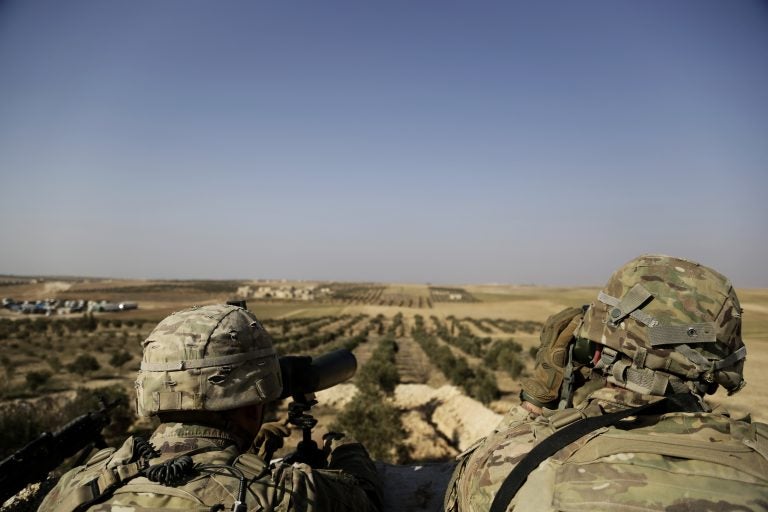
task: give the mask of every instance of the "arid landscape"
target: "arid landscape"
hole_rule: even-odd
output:
[[[214,281],[155,281],[58,278],[2,278],[0,294],[18,303],[48,300],[47,304],[82,301],[137,304],[137,308],[124,311],[30,314],[0,309],[0,378],[2,382],[2,430],[19,429],[12,412],[42,404],[48,413],[21,433],[5,437],[4,455],[36,434],[34,427],[52,429],[84,409],[68,406],[83,388],[97,390],[109,385],[111,392],[130,397],[107,441],[118,442],[125,432],[151,429],[131,415],[133,381],[141,356],[141,342],[160,319],[183,307],[243,299],[272,335],[280,355],[303,354],[315,356],[340,348],[351,349],[358,359],[358,372],[351,381],[318,393],[319,404],[311,411],[319,420],[316,436],[331,428],[356,430],[355,435],[369,442],[373,457],[389,463],[423,463],[449,460],[492,429],[507,409],[518,401],[521,380],[532,368],[541,326],[548,316],[568,306],[587,304],[597,295],[598,288],[550,288],[527,286],[478,285],[441,287],[413,284]],[[734,415],[752,414],[753,419],[768,421],[768,379],[764,370],[768,365],[768,289],[738,289],[744,311],[744,336],[749,350],[745,372],[748,386],[732,398],[718,392],[711,401],[725,404]],[[272,420],[285,420],[285,402],[272,411]],[[278,290],[306,296],[302,299],[274,297]],[[308,297],[305,289],[318,291]]]
[[[754,507],[768,509],[768,468],[763,440],[768,419],[768,254],[768,171],[768,66],[768,1],[612,2],[192,2],[180,0],[119,2],[0,0],[0,241],[0,464],[0,506],[0,512],[38,511],[39,500],[69,468],[82,466],[105,446],[125,445],[130,461],[114,457],[99,478],[51,496],[94,501],[75,508],[102,508],[130,477],[171,485],[194,473],[201,478],[161,503],[182,508],[182,500],[210,509],[250,507],[244,473],[187,440],[140,442],[157,430],[159,419],[136,417],[136,380],[145,341],[161,319],[194,305],[245,304],[273,338],[290,397],[247,409],[224,391],[224,385],[259,391],[259,378],[239,378],[243,359],[273,371],[270,348],[204,363],[182,364],[161,345],[146,366],[155,382],[141,387],[140,396],[165,411],[236,406],[224,414],[170,413],[164,418],[258,436],[248,449],[273,462],[273,482],[256,470],[260,486],[284,508],[343,508],[358,472],[344,470],[327,485],[316,476],[279,479],[298,450],[342,433],[365,444],[384,485],[382,512],[439,512],[458,456],[493,431],[510,411],[517,413],[523,384],[570,359],[581,365],[563,381],[577,399],[609,395],[648,403],[623,389],[686,394],[695,384],[662,374],[662,368],[702,380],[693,388],[713,390],[706,407],[735,419],[727,428],[691,414],[666,425],[653,404],[621,421],[604,401],[601,418],[580,422],[578,412],[545,410],[532,428],[515,423],[462,468],[482,482],[459,493],[462,510],[470,505],[555,510],[741,509],[749,488],[758,490]],[[719,333],[707,321],[681,325],[670,319],[710,293],[710,278],[689,297],[670,298],[664,311],[643,310],[662,283],[673,289],[709,271],[688,271],[689,258],[738,284],[744,345],[726,355],[716,336],[738,325],[736,308],[721,308]],[[610,320],[630,328],[614,333],[596,328],[576,343],[566,334],[537,368],[541,333],[553,315],[594,303],[612,271],[649,285],[601,296]],[[309,357],[340,362],[327,386],[306,393]],[[647,421],[670,438],[648,441],[632,430]],[[518,436],[531,434],[540,450],[525,459]],[[655,274],[657,257],[678,271],[674,279]],[[146,498],[146,481],[121,491]],[[557,393],[561,373],[555,368],[546,389]],[[620,422],[602,439],[595,425]],[[178,346],[198,359],[185,333]],[[687,395],[660,403],[682,409]],[[331,447],[310,464],[323,468]],[[544,464],[535,455],[558,449]],[[646,333],[652,349],[634,343]],[[240,479],[217,488],[225,474]],[[228,330],[224,342],[244,336]],[[717,382],[739,390],[732,397]]]

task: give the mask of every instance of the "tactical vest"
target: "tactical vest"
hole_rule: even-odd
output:
[[[672,509],[685,505],[697,510],[732,509],[754,510],[766,506],[768,498],[768,424],[732,421],[722,416],[703,412],[699,413],[671,413],[656,419],[648,419],[649,424],[638,428],[623,426],[603,428],[568,446],[540,465],[515,496],[516,510],[548,510],[576,510],[613,511],[623,509]],[[548,496],[551,501],[547,504],[539,502]]]
[[[676,510],[764,510],[768,502],[768,424],[733,421],[726,416],[705,412],[684,412],[637,418],[608,427],[599,428],[564,446],[534,468],[512,499],[514,511],[557,511]],[[572,409],[558,412],[548,418],[514,423],[489,437],[460,462],[455,478],[459,480],[449,491],[446,510],[460,510],[488,510],[502,483],[512,470],[523,463],[532,446],[542,444],[551,436],[576,424],[584,418],[583,412]],[[478,470],[478,463],[483,474],[469,474]]]
[[[130,508],[135,512],[174,509],[199,511],[232,510],[237,500],[246,507],[236,509],[279,511],[295,510],[314,511],[346,510],[362,511],[373,510],[374,505],[367,495],[363,483],[350,473],[341,469],[314,470],[305,464],[277,464],[274,468],[267,467],[262,459],[251,453],[239,454],[234,444],[219,450],[199,451],[192,449],[184,454],[192,456],[195,471],[170,486],[154,483],[144,476],[143,464],[134,462],[135,438],[130,438],[119,450],[108,449],[98,452],[88,463],[65,474],[41,505],[39,512],[60,511],[68,512],[122,510]],[[343,465],[348,466],[357,455],[353,449],[336,456],[348,458]],[[154,468],[161,465],[154,457],[150,462]]]
[[[172,508],[203,512],[211,510],[211,501],[220,505],[222,510],[232,510],[239,490],[240,480],[235,474],[242,474],[246,482],[266,474],[266,464],[258,456],[248,453],[237,456],[224,465],[216,464],[221,468],[214,479],[210,473],[200,474],[192,477],[181,486],[168,486],[153,482],[141,475],[142,462],[125,462],[125,455],[133,445],[133,437],[119,450],[108,448],[97,453],[83,466],[70,475],[65,475],[60,484],[65,492],[63,496],[50,498],[60,501],[52,504],[57,512],[71,512],[83,510],[98,511],[108,511],[114,508],[109,502],[114,498],[131,496],[130,506],[135,512]],[[199,462],[203,454],[194,456],[195,462]]]

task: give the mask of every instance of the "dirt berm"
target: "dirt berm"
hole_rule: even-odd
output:
[[[376,464],[384,485],[385,511],[442,511],[443,499],[454,465],[454,457],[460,452],[468,448],[478,439],[487,435],[501,420],[502,416],[493,412],[477,401],[466,396],[457,388],[447,385],[436,389],[422,384],[400,384],[395,390],[393,402],[402,412],[402,421],[409,436],[403,441],[408,447],[412,458],[419,460],[446,461],[432,463],[405,465],[395,465],[378,462]],[[340,409],[353,399],[358,389],[352,384],[343,384],[318,393],[318,399],[326,405]]]

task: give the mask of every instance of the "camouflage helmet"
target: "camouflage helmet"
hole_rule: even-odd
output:
[[[170,315],[159,323],[143,343],[143,358],[136,382],[137,409],[140,416],[151,416],[161,412],[202,410],[219,411],[233,409],[248,405],[269,402],[279,397],[282,387],[280,368],[271,338],[253,314],[243,308],[227,305],[210,305],[200,307],[196,306]]]
[[[714,393],[718,385],[723,385],[731,395],[744,387],[743,371],[746,349],[741,338],[741,310],[737,296],[729,280],[712,269],[692,261],[663,255],[644,255],[630,261],[613,274],[595,302],[591,304],[575,334],[577,339],[585,339],[602,345],[600,358],[595,367],[608,377],[609,381],[639,392],[662,395],[671,390],[675,392],[692,391],[698,394]]]

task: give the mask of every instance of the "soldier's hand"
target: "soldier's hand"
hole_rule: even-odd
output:
[[[574,333],[581,320],[583,313],[583,309],[574,307],[564,310],[548,318],[543,327],[540,337],[540,347],[536,356],[536,363],[532,376],[522,380],[522,391],[521,398],[540,409],[543,406],[549,408],[556,408],[560,397],[564,376],[564,372],[568,362],[569,346],[574,338]],[[540,415],[540,411],[530,411]]]
[[[290,428],[281,422],[270,422],[263,424],[253,443],[253,450],[264,460],[268,463],[274,453],[284,445],[284,438],[289,437],[291,433]]]
[[[339,432],[329,431],[322,436],[323,442],[323,451],[327,459],[329,454],[340,445],[339,441],[345,438],[345,434]],[[343,444],[350,442],[350,440],[348,439],[341,444]],[[355,442],[353,439],[351,442]]]

